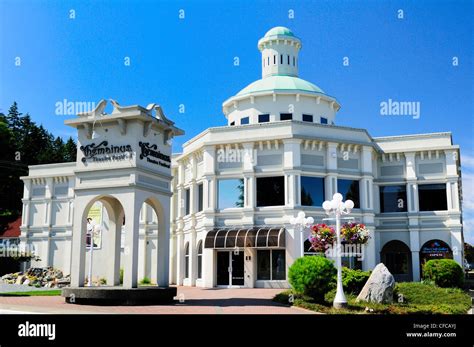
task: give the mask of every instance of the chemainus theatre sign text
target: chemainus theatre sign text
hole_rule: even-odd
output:
[[[92,143],[85,146],[81,146],[80,149],[83,152],[84,156],[82,160],[84,163],[88,161],[99,162],[110,161],[123,160],[128,159],[132,157],[133,153],[131,145],[109,145],[107,141],[103,141],[98,144]]]

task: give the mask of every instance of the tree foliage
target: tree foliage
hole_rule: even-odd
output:
[[[23,189],[23,183],[20,179],[20,176],[28,175],[28,165],[46,164],[61,162],[71,162],[76,160],[76,145],[74,141],[71,137],[65,142],[61,137],[55,137],[42,126],[36,124],[28,113],[23,115],[19,110],[18,104],[14,102],[6,115],[0,113],[0,217],[7,217],[11,220],[15,218],[21,213]],[[5,218],[0,221],[0,233],[5,225]]]

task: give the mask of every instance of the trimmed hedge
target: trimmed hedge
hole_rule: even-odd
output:
[[[423,269],[423,278],[426,280],[433,281],[437,286],[445,288],[450,287],[462,287],[464,283],[464,274],[463,270],[460,265],[451,259],[438,259],[434,260],[430,260],[424,264]]]
[[[342,271],[342,276],[343,288],[346,293],[359,294],[365,284],[370,276],[370,271],[355,270],[343,266]]]
[[[320,256],[308,256],[299,258],[295,261],[289,269],[288,277],[289,281],[296,293],[303,294],[312,297],[316,302],[324,302],[324,296],[333,286],[335,280],[336,270],[332,261]]]

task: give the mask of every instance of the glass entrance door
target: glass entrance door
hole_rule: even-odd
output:
[[[244,284],[244,252],[240,251],[238,253],[236,252],[230,252],[231,256],[232,265],[231,268],[231,285],[236,286],[243,286]]]
[[[231,251],[217,251],[217,286],[244,286],[244,253],[241,251],[237,252]]]

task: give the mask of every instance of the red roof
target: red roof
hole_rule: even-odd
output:
[[[21,216],[14,221],[9,223],[7,228],[4,232],[0,234],[0,238],[14,238],[19,237],[21,233],[20,229],[21,223]]]

